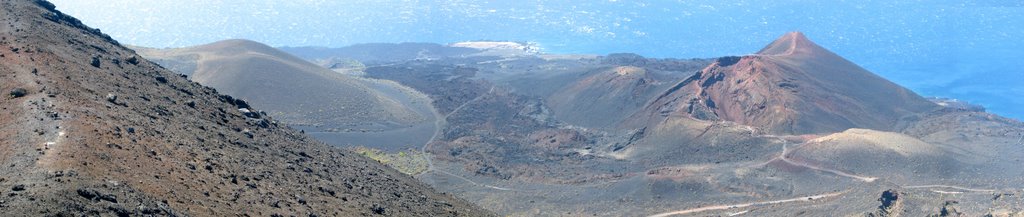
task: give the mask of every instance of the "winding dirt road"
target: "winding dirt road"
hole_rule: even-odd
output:
[[[742,208],[775,204],[794,202],[807,202],[825,198],[838,196],[847,192],[836,192],[834,193],[822,194],[788,199],[756,202],[728,205],[720,205],[697,208],[668,212],[651,215],[648,217],[664,217],[676,215],[690,214],[695,213],[716,210],[724,210]]]
[[[773,135],[764,135],[772,138],[778,139],[783,142],[783,148],[782,152],[778,157],[770,159],[769,161],[759,165],[761,166],[766,165],[772,161],[777,159],[789,164],[796,166],[804,167],[810,169],[833,174],[838,176],[850,178],[860,181],[867,182],[873,182],[879,178],[877,177],[873,177],[861,176],[833,169],[825,168],[801,162],[791,159],[787,157],[789,151],[788,146],[789,142],[786,140]]]
[[[913,186],[904,186],[903,188],[913,189],[916,188],[940,188],[953,189],[970,192],[982,192],[987,193],[994,192],[997,190],[989,189],[977,189],[964,187],[945,185],[917,185]],[[945,192],[948,193],[957,193],[955,192],[951,192],[950,192],[943,191],[938,193],[942,193]],[[959,192],[962,193],[964,192]]]
[[[435,129],[434,133],[430,139],[421,147],[421,153],[424,153],[424,157],[428,164],[428,169],[422,173],[426,173],[435,170],[435,166],[426,151],[433,142],[439,137],[443,130],[447,125],[447,119],[453,114],[459,111],[469,104],[479,100],[485,96],[491,94],[495,90],[495,86],[492,86],[488,92],[477,97],[457,107],[450,112],[446,115],[441,115],[440,113],[433,104],[433,102],[430,103],[430,107],[431,111],[435,117]]]
[[[839,176],[846,177],[854,179],[865,182],[872,182],[878,179],[877,177],[872,177],[860,176],[833,169],[824,168],[792,160],[787,157],[787,147],[788,143],[783,143],[783,152],[779,158],[785,162],[790,164],[807,168],[820,171],[834,174]]]
[[[770,137],[780,139],[783,143],[783,150],[779,157],[774,158],[763,164],[761,164],[762,166],[776,159],[781,160],[792,165],[799,166],[819,171],[831,173],[836,175],[855,179],[861,181],[868,182],[872,182],[878,179],[878,177],[872,177],[860,176],[832,169],[824,168],[804,163],[787,158],[788,152],[788,141],[771,135],[766,135]],[[956,186],[948,185],[913,185],[911,186],[902,186],[902,188],[914,189],[915,188],[935,188],[956,189],[964,192],[933,190],[934,192],[946,194],[955,194],[967,192],[982,192],[987,193],[994,192],[997,190],[989,189],[980,189]]]
[[[447,114],[445,115],[441,115],[431,101],[430,108],[435,117],[435,131],[431,138],[421,147],[421,152],[428,164],[428,169],[419,174],[420,175],[432,172],[438,172],[450,176],[458,178],[474,185],[504,191],[515,191],[515,189],[501,187],[478,183],[467,178],[445,171],[437,169],[433,163],[429,154],[427,154],[427,150],[432,143],[439,137],[443,130],[447,125],[447,120],[451,115],[456,113],[468,105],[479,100],[488,95],[492,94],[496,87],[497,86],[491,86],[487,93],[485,93],[457,107]]]

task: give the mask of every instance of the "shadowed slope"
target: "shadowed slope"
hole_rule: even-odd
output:
[[[557,117],[566,122],[587,127],[603,128],[617,124],[647,103],[646,98],[658,92],[656,81],[645,68],[629,66],[617,66],[603,69],[592,75],[575,82],[553,94],[547,100],[548,105],[552,108]]]

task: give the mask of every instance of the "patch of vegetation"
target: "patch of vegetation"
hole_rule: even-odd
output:
[[[429,168],[428,163],[425,158],[425,154],[417,150],[411,150],[401,151],[394,153],[390,152],[386,152],[382,150],[363,146],[358,146],[350,148],[353,152],[375,160],[406,174],[413,175],[424,172]]]

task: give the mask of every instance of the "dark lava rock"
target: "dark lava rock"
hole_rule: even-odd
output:
[[[11,90],[10,95],[11,97],[16,98],[22,97],[26,95],[27,95],[27,90],[22,88],[15,88]]]
[[[89,200],[101,201],[107,201],[113,203],[117,203],[118,201],[116,196],[112,194],[103,194],[96,190],[87,189],[83,188],[80,188],[76,190],[76,191],[78,195],[85,198]]]
[[[891,207],[894,203],[896,201],[899,199],[899,193],[894,190],[888,190],[884,192],[883,192],[882,196],[878,199],[882,204],[879,208],[883,209],[886,208]]]
[[[245,108],[246,109],[251,109],[250,105],[245,101],[241,99],[237,99],[237,97],[234,102],[239,109]]]
[[[245,116],[249,118],[260,119],[261,117],[261,115],[257,112],[251,111],[250,109],[244,108],[240,108],[239,111],[240,112]]]
[[[139,62],[137,57],[132,56],[132,57],[129,58],[125,61],[128,63],[133,65],[137,65]]]
[[[47,1],[43,0],[35,0],[34,3],[46,9],[51,10],[55,10],[56,8],[57,7],[53,4]]]
[[[741,57],[737,56],[727,56],[725,57],[721,57],[716,60],[716,61],[719,65],[720,66],[724,67],[725,66],[730,66],[735,64],[739,62],[740,59],[741,61]]]
[[[373,205],[371,209],[375,214],[382,215],[386,214],[386,208],[378,204],[373,204]]]
[[[900,212],[902,208],[901,193],[895,190],[891,189],[883,192],[881,196],[878,200],[882,203],[878,208],[877,216],[896,216]]]
[[[101,66],[101,62],[98,56],[93,56],[91,60],[90,66],[91,65],[98,68]]]
[[[941,208],[938,215],[929,215],[929,217],[955,217],[966,216],[965,214],[960,212],[956,207],[959,203],[958,201],[946,201]]]
[[[24,191],[26,189],[25,186],[26,185],[20,184],[16,185],[14,185],[11,189],[14,191]]]
[[[114,203],[118,203],[117,198],[115,195],[109,194],[99,195],[98,199],[108,201]]]
[[[82,189],[81,188],[77,190],[78,195],[85,198],[89,200],[92,200],[99,196],[98,195],[99,193],[94,190]]]
[[[117,97],[117,96],[112,93],[108,93],[106,96],[106,100],[109,102],[114,103],[116,103]]]

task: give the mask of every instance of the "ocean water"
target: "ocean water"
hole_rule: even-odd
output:
[[[629,52],[651,57],[694,58],[753,53],[787,31],[800,31],[819,44],[884,77],[926,96],[955,98],[984,106],[993,113],[1024,120],[1024,15],[1024,0],[984,0],[974,1],[932,0],[897,1],[891,0],[833,1],[794,0],[764,1],[634,1],[616,0],[594,1],[378,1],[278,0],[256,1],[232,0],[210,1],[198,0],[154,1],[116,0],[53,0],[58,9],[79,18],[88,25],[99,28],[123,43],[151,47],[176,47],[203,44],[225,39],[240,38],[250,39],[276,46],[320,46],[337,47],[369,42],[425,42],[446,43],[476,40],[492,40],[537,42],[549,53],[578,53],[599,54]]]

